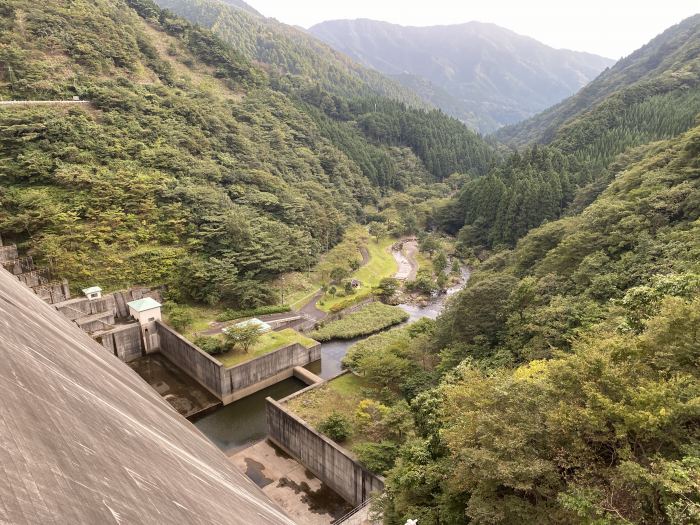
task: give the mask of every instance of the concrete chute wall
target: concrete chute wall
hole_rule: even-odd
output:
[[[361,466],[348,451],[317,431],[300,418],[282,406],[284,401],[278,402],[268,397],[266,401],[266,414],[268,438],[283,450],[299,461],[323,482],[352,505],[357,506],[368,499],[375,493],[381,493],[384,489],[384,479]],[[300,395],[305,389],[289,397]]]

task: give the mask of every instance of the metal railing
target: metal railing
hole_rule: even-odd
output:
[[[351,518],[369,506],[374,500],[374,498],[369,498],[363,502],[359,505],[344,515],[332,522],[332,525],[341,525],[348,522],[350,518]]]

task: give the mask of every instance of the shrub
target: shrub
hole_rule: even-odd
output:
[[[378,443],[370,442],[366,442],[358,444],[353,447],[353,451],[357,456],[361,464],[371,471],[382,475],[392,468],[396,460],[398,453],[398,445],[389,441],[382,441]]]
[[[230,327],[224,329],[224,337],[227,347],[234,349],[238,347],[242,348],[247,353],[249,349],[256,345],[262,336],[262,333],[259,326],[249,323]]]
[[[225,341],[217,337],[200,336],[194,339],[194,344],[207,353],[213,355],[219,354],[225,352],[227,348]]]
[[[342,442],[350,435],[352,430],[351,425],[347,418],[337,412],[333,412],[332,414],[318,424],[318,430],[336,442]]]
[[[228,309],[223,312],[217,317],[217,321],[222,322],[248,317],[286,312],[290,311],[291,307],[288,305],[270,305],[251,309],[239,310]]]
[[[407,287],[410,291],[414,291],[429,295],[435,291],[436,291],[436,285],[432,277],[429,272],[422,270],[418,272],[417,278],[413,281],[407,283]]]
[[[388,277],[390,278],[383,278],[379,283],[377,293],[380,298],[384,301],[388,301],[398,290],[400,285],[398,280],[394,278]]]
[[[168,323],[178,331],[182,332],[192,325],[194,319],[190,310],[176,306],[170,308],[168,315]]]

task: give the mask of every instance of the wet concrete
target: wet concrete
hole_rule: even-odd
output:
[[[261,441],[253,446],[238,452],[229,459],[250,477],[271,499],[277,503],[298,523],[307,525],[329,525],[350,511],[352,507],[314,476],[309,470],[268,441]]]
[[[208,438],[228,455],[232,454],[260,440],[264,439],[267,434],[265,415],[265,400],[268,396],[278,400],[307,386],[307,385],[294,377],[280,382],[249,396],[218,409],[216,411],[194,421],[195,425]]]
[[[261,488],[263,488],[273,482],[273,479],[266,477],[263,472],[265,466],[261,463],[253,459],[246,457],[245,460],[246,467],[245,474],[257,485]]]
[[[184,417],[190,418],[210,410],[220,404],[219,400],[183,371],[160,353],[155,353],[132,361],[127,364],[147,382]]]

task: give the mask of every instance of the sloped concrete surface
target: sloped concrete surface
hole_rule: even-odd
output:
[[[290,524],[294,523],[256,485],[235,469],[224,455],[129,368],[30,291],[4,270],[0,270],[0,479],[0,523],[142,524]]]

